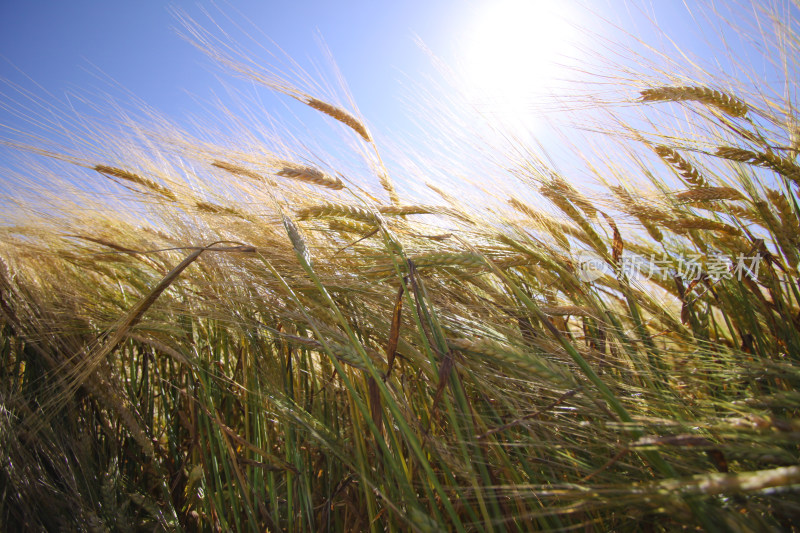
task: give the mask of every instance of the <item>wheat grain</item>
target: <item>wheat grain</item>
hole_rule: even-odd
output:
[[[311,206],[300,209],[296,212],[299,218],[309,218],[327,216],[339,216],[371,223],[376,221],[376,216],[374,213],[362,208],[350,205],[329,203],[315,206]],[[423,206],[408,205],[406,206],[378,206],[377,211],[382,214],[393,216],[400,216],[414,214],[431,214],[435,212],[431,207]]]
[[[641,91],[641,101],[696,101],[719,109],[729,115],[735,117],[744,117],[748,111],[747,104],[736,98],[723,92],[700,86],[665,86]]]
[[[747,254],[751,250],[752,246],[742,235],[721,234],[717,241],[734,252],[732,255],[736,256],[739,254]]]
[[[446,192],[442,189],[430,183],[425,183],[426,187],[427,187],[439,195],[446,203],[451,204],[457,203],[454,197]]]
[[[356,118],[345,110],[328,103],[312,97],[308,97],[302,100],[302,101],[309,106],[325,114],[346,125],[361,136],[367,142],[372,142],[371,137],[363,124]]]
[[[618,186],[611,186],[610,189],[621,201],[626,212],[634,216],[641,221],[662,221],[671,220],[673,217],[661,210],[651,206],[643,204],[640,199],[634,198],[625,188]]]
[[[361,358],[350,345],[343,345],[335,342],[327,341],[326,343],[331,352],[336,358],[350,366],[363,370],[365,367]],[[282,334],[280,339],[309,348],[319,353],[326,353],[324,344],[314,339],[292,335]]]
[[[96,165],[93,169],[104,175],[111,176],[141,185],[172,201],[176,201],[177,197],[171,190],[153,181],[138,175],[134,173],[117,168],[105,165]]]
[[[798,236],[797,219],[790,207],[788,202],[782,194],[767,188],[767,196],[772,202],[779,214],[780,220],[776,217],[765,201],[761,200],[755,203],[758,210],[772,230],[774,237],[788,262],[792,268],[796,268],[798,264],[798,251],[797,244],[800,239]]]
[[[760,220],[757,213],[755,213],[752,209],[733,204],[727,204],[726,209],[730,214],[738,219],[746,220],[758,224],[763,224],[763,221]]]
[[[284,215],[282,218],[283,223],[295,251],[298,256],[302,257],[306,264],[311,265],[311,257],[304,238],[301,231],[293,221],[288,217]]]

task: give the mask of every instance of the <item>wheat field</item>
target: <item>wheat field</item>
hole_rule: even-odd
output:
[[[297,80],[219,48],[198,25],[187,30],[199,48],[229,69],[320,113],[351,151],[341,168],[307,153],[281,151],[244,132],[240,138],[198,137],[176,126],[150,123],[112,134],[76,131],[74,145],[2,139],[26,163],[3,177],[20,191],[0,224],[0,525],[4,531],[673,531],[791,531],[800,521],[800,366],[800,248],[797,71],[800,43],[796,20],[764,16],[781,51],[788,89],[778,96],[734,78],[690,79],[680,72],[619,73],[619,105],[648,119],[633,121],[606,102],[612,121],[591,124],[620,148],[587,168],[598,187],[572,180],[530,145],[491,178],[513,184],[513,195],[485,182],[486,205],[462,202],[457,190],[424,178],[413,184],[385,158],[379,135],[348,100],[330,101]]]

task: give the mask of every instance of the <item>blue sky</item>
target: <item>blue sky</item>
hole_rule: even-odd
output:
[[[101,91],[122,95],[122,90],[109,88],[105,75],[141,100],[180,123],[207,110],[198,102],[226,92],[219,79],[235,84],[211,60],[176,35],[174,9],[184,10],[203,24],[202,9],[207,9],[219,20],[228,14],[238,22],[248,21],[309,71],[318,63],[329,76],[316,36],[324,38],[362,113],[378,139],[413,129],[405,107],[419,95],[414,86],[428,86],[427,77],[439,77],[432,60],[419,46],[416,37],[447,64],[454,67],[477,65],[471,79],[498,80],[483,89],[503,91],[500,101],[533,94],[532,86],[541,81],[530,73],[548,71],[539,61],[574,53],[563,38],[566,33],[591,52],[595,45],[585,37],[589,33],[569,25],[600,31],[604,18],[661,51],[670,47],[669,41],[653,30],[647,18],[653,18],[678,44],[711,64],[715,59],[707,45],[713,34],[689,14],[683,2],[672,0],[629,2],[622,0],[406,0],[402,2],[349,1],[329,2],[307,0],[276,2],[245,0],[214,4],[206,1],[122,2],[36,0],[24,1],[0,0],[0,78],[32,88],[34,83],[50,93],[55,106],[65,107],[68,94]],[[271,96],[263,107],[285,112],[286,97]],[[0,125],[18,126],[20,121],[0,106]],[[754,60],[754,68],[770,83],[770,74]],[[546,6],[558,6],[556,18],[543,14]],[[604,34],[616,39],[626,39],[606,25]],[[750,53],[734,42],[733,53]],[[750,16],[733,8],[734,18]],[[494,45],[510,47],[515,52],[493,49]],[[521,115],[519,103],[509,113]],[[483,51],[487,52],[482,60],[475,59]]]
[[[175,35],[176,21],[169,8],[179,8],[202,20],[201,8],[216,9],[208,2],[122,2],[33,0],[22,2],[1,0],[0,11],[0,77],[19,81],[23,73],[58,97],[76,89],[104,88],[96,76],[101,71],[153,107],[178,117],[193,110],[193,104],[186,91],[202,96],[219,85],[213,76],[219,73],[202,54]],[[322,58],[315,37],[319,33],[331,50],[364,115],[372,122],[392,124],[401,119],[398,100],[408,94],[407,84],[434,73],[433,64],[414,39],[418,36],[431,50],[451,65],[465,60],[464,54],[487,7],[498,0],[453,0],[386,2],[355,1],[327,2],[308,0],[277,2],[243,0],[217,6],[237,20],[249,20],[301,64],[311,57],[318,62]],[[640,15],[617,0],[585,2],[589,9],[576,8],[569,16],[588,26],[595,17],[588,13],[590,8],[635,32],[644,24]],[[664,25],[680,32],[687,25],[677,23],[685,11],[679,2],[666,1],[655,4]],[[518,23],[519,14],[509,13],[508,24]],[[534,51],[530,56],[552,54],[557,50]],[[530,0],[531,5],[554,4]],[[686,34],[688,44],[694,41],[691,34]]]
[[[101,71],[154,107],[177,117],[194,108],[185,91],[202,96],[219,85],[214,78],[219,72],[205,56],[175,35],[176,21],[168,8],[176,6],[203,21],[196,2],[107,2],[79,0],[69,2],[40,0],[21,2],[2,0],[0,6],[0,77],[21,80],[20,71],[59,97],[72,90],[105,86],[95,75]],[[323,2],[306,0],[286,2],[261,2],[248,0],[234,3],[239,15],[223,4],[219,7],[240,20],[248,19],[296,60],[307,65],[308,58],[325,63],[315,37],[321,35],[335,57],[365,115],[385,113],[399,97],[400,83],[407,75],[416,76],[432,71],[431,63],[413,40],[417,34],[435,49],[445,49],[456,31],[462,3],[453,1],[425,2],[417,0],[400,2]],[[219,16],[208,2],[199,4]]]

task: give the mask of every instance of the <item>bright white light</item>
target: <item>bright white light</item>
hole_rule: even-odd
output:
[[[481,110],[505,122],[516,122],[524,118],[558,79],[567,77],[569,59],[575,56],[575,31],[567,17],[571,16],[562,0],[487,0],[470,21],[463,38],[464,48],[461,52],[461,60],[468,98]]]

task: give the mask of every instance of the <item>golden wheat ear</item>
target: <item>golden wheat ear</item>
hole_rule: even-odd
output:
[[[275,173],[279,176],[285,177],[335,190],[340,190],[344,188],[344,184],[340,179],[330,176],[315,168],[286,161],[281,161],[279,170]]]
[[[701,188],[708,187],[708,183],[705,179],[693,165],[679,154],[676,150],[665,146],[655,146],[654,151],[667,163],[690,185],[694,187]]]
[[[705,87],[695,86],[666,86],[640,91],[641,101],[647,102],[652,101],[695,101],[716,108],[733,117],[744,117],[748,112],[748,105],[735,97],[722,92]]]
[[[319,111],[346,125],[361,136],[367,142],[372,142],[372,139],[363,123],[350,113],[338,107],[313,97],[307,97],[298,99],[310,107]]]
[[[177,197],[173,191],[153,181],[131,172],[115,167],[99,164],[92,168],[105,176],[109,176],[140,185],[166,198],[171,201],[176,201]]]
[[[730,187],[708,187],[704,188],[693,189],[675,194],[675,197],[678,201],[687,203],[698,202],[704,202],[726,200],[740,200],[744,199],[741,193],[735,189]]]
[[[771,151],[761,152],[752,151],[735,147],[723,146],[717,148],[715,155],[725,159],[741,163],[745,163],[756,166],[773,170],[779,174],[800,184],[800,166],[790,159],[778,155]]]
[[[250,169],[246,168],[242,166],[222,161],[216,160],[211,162],[211,165],[236,176],[248,178],[257,181],[264,181],[271,185],[276,185],[275,182]]]

